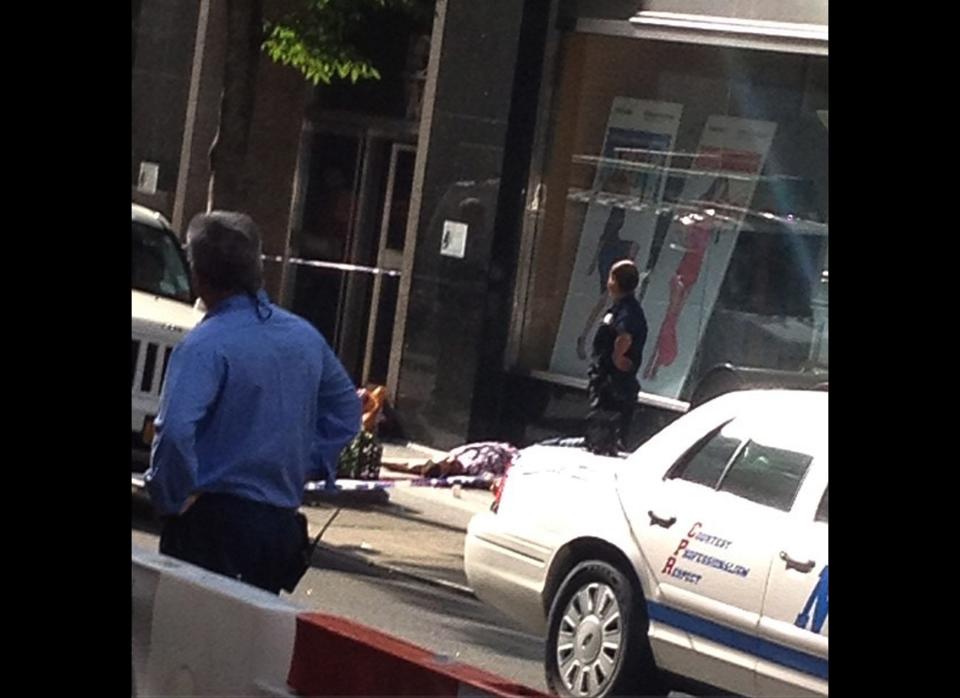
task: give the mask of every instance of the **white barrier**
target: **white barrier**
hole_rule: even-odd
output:
[[[272,594],[169,557],[134,547],[132,552],[134,688],[137,696],[226,696],[292,698],[296,695],[325,696],[399,696],[403,695],[537,697],[545,695],[486,672],[433,654],[425,649],[343,618],[305,611]]]
[[[133,590],[133,644],[135,683],[138,696],[291,696],[285,685],[293,651],[297,614],[302,610],[269,593],[166,556],[134,548],[132,554]]]

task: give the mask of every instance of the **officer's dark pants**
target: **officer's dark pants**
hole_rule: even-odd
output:
[[[183,515],[170,518],[165,522],[160,539],[160,552],[277,594],[302,556],[303,536],[293,510],[280,508],[230,495],[209,493],[202,495]]]
[[[590,409],[587,418],[586,446],[592,452],[604,455],[615,455],[621,450],[625,449],[625,442],[634,410],[635,403],[617,405],[617,409],[607,409],[597,406]]]
[[[587,416],[586,447],[592,452],[604,455],[615,455],[625,448],[625,442],[636,404],[636,394],[638,387],[635,381],[631,381],[618,391],[611,388],[610,383],[599,377],[591,377],[588,391],[590,408]],[[615,392],[633,395],[633,399],[627,400],[616,399]]]

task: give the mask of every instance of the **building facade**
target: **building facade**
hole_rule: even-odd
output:
[[[523,444],[549,436],[579,434],[586,409],[586,359],[593,331],[606,306],[602,283],[612,260],[632,257],[644,274],[639,294],[650,327],[639,375],[642,391],[633,434],[637,442],[686,410],[710,369],[725,364],[806,376],[825,376],[828,364],[827,2],[586,1],[437,0],[432,26],[402,26],[401,39],[371,36],[394,71],[378,86],[309,90],[297,73],[262,60],[250,174],[257,184],[250,212],[265,224],[270,293],[315,323],[332,341],[358,382],[385,382],[407,437],[440,447],[495,437]],[[186,81],[183,58],[172,59],[143,37],[149,5],[177,5],[185,27],[192,20],[188,2],[142,0],[134,57],[134,179],[149,158],[169,158],[158,179],[178,229],[203,205],[205,153],[215,126],[219,1],[200,2]],[[169,94],[186,94],[177,160],[175,117],[163,128],[150,121],[158,98],[138,97],[137,76],[159,90],[160,78],[144,68],[148,61],[169,66]]]

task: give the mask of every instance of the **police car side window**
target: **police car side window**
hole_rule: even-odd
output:
[[[748,441],[744,448],[736,456],[721,479],[719,490],[729,492],[760,504],[784,511],[789,511],[812,460],[812,456],[752,441]]]
[[[828,488],[826,488],[822,497],[815,516],[815,521],[820,522],[828,523]]]
[[[667,479],[681,479],[715,489],[728,464],[742,443],[740,439],[722,433],[729,421],[713,430],[697,442],[680,458],[667,475]]]

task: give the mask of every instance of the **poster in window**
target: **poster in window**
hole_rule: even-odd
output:
[[[716,300],[742,224],[751,202],[776,130],[776,123],[715,115],[706,122],[696,154],[684,169],[684,184],[675,206],[675,213],[656,260],[652,260],[652,270],[641,302],[648,321],[649,334],[643,352],[643,364],[638,375],[642,391],[670,398],[679,398]]]
[[[657,220],[657,210],[663,199],[666,175],[682,112],[682,104],[616,96],[611,107],[600,157],[575,156],[575,165],[596,164],[596,172],[590,189],[571,189],[568,193],[568,202],[586,206],[578,249],[551,358],[550,371],[581,378],[586,376],[592,337],[603,311],[609,304],[606,282],[611,266],[620,259],[632,258],[642,270],[646,265]]]

